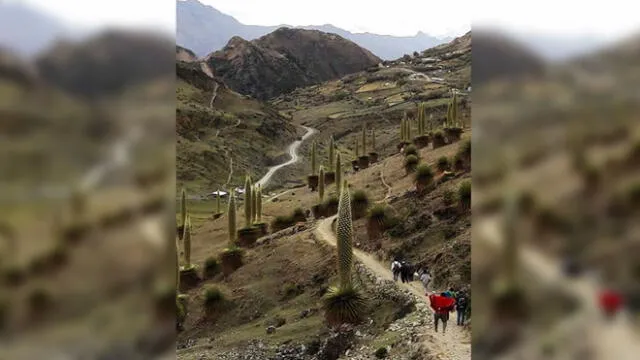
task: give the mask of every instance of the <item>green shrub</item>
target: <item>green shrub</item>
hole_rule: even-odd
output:
[[[376,358],[381,359],[386,358],[388,355],[388,351],[386,347],[381,347],[377,349],[374,354]]]
[[[408,174],[409,173],[414,172],[416,169],[419,162],[419,160],[417,156],[413,155],[410,155],[405,158],[404,163],[404,167]]]
[[[353,324],[358,324],[363,319],[367,303],[362,293],[353,287],[330,287],[323,298],[323,304],[327,321],[330,325],[334,325],[346,323]]]
[[[219,273],[220,269],[220,265],[218,261],[215,257],[208,257],[205,261],[204,268],[203,270],[205,278],[209,278],[213,277]]]
[[[416,146],[412,144],[406,147],[404,153],[405,156],[409,156],[411,155],[418,156],[418,152]]]
[[[294,209],[293,213],[292,213],[291,218],[295,224],[296,221],[297,222],[305,222],[306,220],[306,215],[303,209],[298,207],[299,208]]]
[[[433,183],[434,176],[433,172],[431,168],[428,164],[423,164],[418,166],[415,174],[415,181],[419,188],[424,189],[431,186]]]
[[[203,304],[206,309],[212,309],[224,301],[224,294],[217,287],[211,286],[206,288],[205,289],[203,295]]]
[[[460,202],[461,205],[465,208],[469,208],[471,204],[471,182],[469,181],[464,181],[459,185],[458,192],[458,198]]]
[[[446,189],[443,194],[443,202],[446,206],[450,206],[451,205],[455,202],[456,199],[456,195],[454,191],[450,189]]]
[[[273,232],[276,232],[294,225],[294,221],[291,216],[287,216],[281,215],[282,216],[277,216],[271,223],[271,228]]]
[[[378,221],[382,222],[385,220],[386,214],[386,208],[383,204],[378,204],[374,206],[369,210],[369,218]]]
[[[362,190],[358,190],[353,193],[352,198],[352,202],[355,204],[368,204],[369,201],[366,192]]]
[[[443,156],[438,159],[437,164],[438,171],[443,172],[449,170],[450,165],[448,160],[447,157]]]

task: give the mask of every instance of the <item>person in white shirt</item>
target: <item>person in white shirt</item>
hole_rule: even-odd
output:
[[[396,259],[392,262],[391,267],[391,269],[393,276],[394,281],[397,281],[401,273],[402,264]]]
[[[425,290],[425,294],[428,294],[429,292],[429,285],[431,278],[431,277],[429,274],[427,269],[423,269],[422,272],[422,274],[420,276],[420,280],[422,283]]]

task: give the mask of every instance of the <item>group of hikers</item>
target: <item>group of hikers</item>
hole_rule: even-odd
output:
[[[426,267],[415,272],[415,266],[405,261],[401,261],[394,259],[391,266],[394,281],[400,280],[404,283],[408,283],[413,281],[415,277],[418,277],[424,288],[425,294],[429,298],[431,307],[434,313],[434,323],[435,331],[438,332],[439,323],[442,322],[443,335],[445,332],[450,312],[456,311],[457,315],[457,326],[464,326],[470,315],[469,295],[466,291],[462,290],[457,291],[453,288],[440,293],[430,291],[430,285],[432,277]]]

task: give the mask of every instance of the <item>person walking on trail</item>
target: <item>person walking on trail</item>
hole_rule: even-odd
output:
[[[623,304],[623,300],[620,293],[612,289],[605,289],[599,292],[599,305],[606,317],[606,318],[610,320],[614,318],[621,308]]]
[[[462,326],[465,324],[467,312],[468,300],[467,296],[464,291],[461,291],[456,294],[455,302],[456,300],[457,326]]]
[[[427,269],[423,269],[425,270],[422,270],[422,273],[419,278],[425,290],[425,295],[428,295],[429,291],[429,284],[431,280],[431,277]]]
[[[439,295],[435,293],[429,295],[430,305],[434,312],[434,327],[436,334],[438,331],[438,327],[440,320],[442,323],[443,335],[446,331],[446,327],[449,317],[449,313],[454,310],[455,304],[455,299],[448,297],[444,296],[444,292]]]
[[[400,278],[402,265],[396,258],[392,263],[391,267],[391,271],[392,271],[394,281],[398,281],[399,276]]]
[[[455,298],[455,291],[453,287],[448,290],[442,293],[443,296],[451,298]]]
[[[401,264],[400,275],[402,283],[406,283],[407,281],[407,273],[408,265],[406,261],[402,261]]]

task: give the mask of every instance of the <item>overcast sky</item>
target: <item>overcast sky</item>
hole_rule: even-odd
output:
[[[166,32],[175,33],[175,14],[176,10],[175,0],[43,0],[4,0],[8,2],[20,2],[31,5],[36,9],[40,9],[71,25],[76,25],[86,28],[100,28],[106,26],[116,26],[120,27],[156,29]]]
[[[200,1],[234,17],[242,23],[252,25],[275,25],[286,24],[294,26],[331,24],[353,32],[370,32],[380,34],[414,36],[419,30],[435,36],[448,35],[461,35],[470,30],[471,17],[470,8],[471,0],[459,0],[452,2],[437,0],[333,0],[313,1],[279,0],[200,0]]]
[[[522,2],[499,0],[482,0],[473,3],[472,18],[473,26],[488,26],[499,27],[507,30],[525,33],[529,32],[547,35],[590,35],[612,39],[627,35],[639,30],[638,7],[636,1],[622,0],[592,1],[562,0],[542,0]]]

